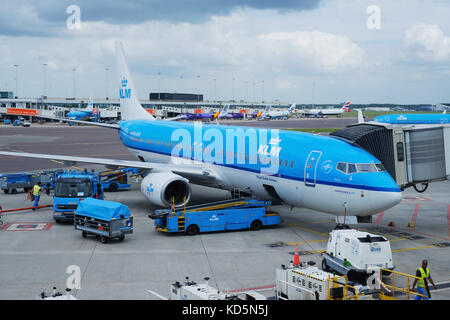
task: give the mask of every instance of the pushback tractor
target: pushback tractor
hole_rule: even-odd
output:
[[[177,210],[173,209],[165,209],[155,210],[154,213],[149,214],[149,217],[155,220],[155,229],[162,232],[174,233],[175,232],[183,232],[189,235],[205,232],[249,229],[254,230],[258,230],[265,226],[274,225],[281,223],[280,214],[267,210],[271,203],[270,201],[262,201],[244,198],[240,198],[192,206],[186,208]]]
[[[364,279],[374,271],[383,268],[385,274],[394,269],[392,254],[390,243],[385,237],[364,232],[353,229],[344,229],[334,229],[330,233],[326,251],[322,255],[322,269],[326,271],[333,271],[343,275],[347,275],[350,279],[357,280],[364,283]]]

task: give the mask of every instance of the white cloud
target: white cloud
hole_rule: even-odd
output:
[[[437,62],[446,61],[450,61],[450,37],[446,36],[440,27],[435,24],[430,24],[420,23],[412,26],[405,33],[405,41],[412,51],[412,54],[426,61],[433,61]]]
[[[364,50],[354,43],[348,37],[317,31],[296,31],[294,32],[281,32],[264,34],[259,36],[260,43],[265,53],[265,57],[273,59],[275,64],[281,66],[285,69],[295,68],[295,66],[300,66],[306,70],[311,69],[316,72],[330,73],[345,72],[362,66],[363,62]]]
[[[285,90],[291,90],[296,89],[297,86],[293,83],[290,81],[286,79],[277,79],[276,81],[276,85],[278,89]]]

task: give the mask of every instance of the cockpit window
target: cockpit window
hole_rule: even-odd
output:
[[[337,165],[337,170],[342,171],[340,172],[346,173],[347,168],[347,164],[345,163],[339,162]]]
[[[348,164],[348,172],[346,173],[350,174],[355,173],[357,172],[357,168],[355,164]]]
[[[358,164],[356,165],[359,172],[376,172],[377,170],[374,164]]]
[[[359,172],[378,172],[387,171],[381,163],[373,164],[375,163],[362,163],[358,164],[339,162],[337,165],[336,169],[344,173],[345,174],[353,174]]]

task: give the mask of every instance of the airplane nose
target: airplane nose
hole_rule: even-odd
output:
[[[376,207],[376,211],[379,212],[389,209],[397,205],[402,199],[402,193],[403,192],[400,191],[396,192],[382,192],[376,196],[376,199],[371,199],[376,201],[372,201],[373,206]]]

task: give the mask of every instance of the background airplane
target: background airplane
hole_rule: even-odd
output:
[[[97,121],[100,114],[99,110],[98,109],[94,109],[93,99],[91,98],[88,103],[87,107],[85,109],[81,109],[70,111],[66,116],[66,118],[73,120],[88,120],[93,119],[91,120]]]
[[[214,118],[215,113],[187,113],[183,115],[185,116],[178,117],[178,119],[192,120],[209,121],[213,120]]]
[[[387,123],[392,124],[446,124],[450,123],[450,114],[446,114],[446,110],[441,114],[398,114],[384,115],[373,118],[374,123],[375,122]]]
[[[257,119],[265,112],[271,108],[269,107],[271,106],[267,105],[264,110],[260,111],[262,110],[255,111],[251,114],[250,118],[253,119]]]
[[[282,119],[287,120],[292,113],[294,112],[296,105],[294,104],[293,103],[287,111],[271,111],[271,106],[266,106],[266,108],[263,113],[259,116],[259,120]]]
[[[230,111],[229,107],[231,107],[229,105],[225,105],[220,112],[214,114],[214,119],[242,119],[244,118],[244,114],[240,112],[234,112]]]
[[[350,106],[351,102],[349,101],[341,104],[341,108],[332,108],[326,109],[328,108],[320,109],[310,109],[305,112],[305,115],[309,117],[326,117],[332,115],[340,115],[346,112],[350,112]]]

